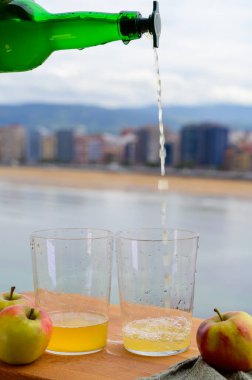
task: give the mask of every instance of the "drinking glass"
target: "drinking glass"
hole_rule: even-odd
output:
[[[53,322],[53,332],[47,351],[52,353],[66,355],[74,355],[91,353],[99,351],[106,346],[108,322],[108,312],[111,282],[111,271],[113,247],[113,233],[105,230],[73,228],[75,229],[56,229],[32,232],[31,243],[35,297],[37,305],[48,311]]]
[[[119,232],[116,236],[116,245],[120,303],[122,322],[123,343],[125,348],[132,353],[150,356],[160,356],[173,355],[187,350],[190,344],[190,340],[192,324],[192,313],[194,293],[196,258],[199,240],[197,233],[184,230],[159,228],[161,229],[135,229]]]

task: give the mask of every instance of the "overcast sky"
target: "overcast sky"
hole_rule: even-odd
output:
[[[170,105],[178,104],[235,103],[252,105],[252,0],[159,0],[162,21],[162,33],[158,50],[163,94],[163,104]],[[157,96],[154,57],[150,41],[145,37],[131,43],[125,47],[121,41],[80,51],[54,52],[42,66],[30,72],[24,73],[0,74],[0,103],[49,102],[96,104],[111,107],[125,107],[155,104]],[[138,10],[146,17],[151,13],[152,1],[144,0],[127,1],[123,0],[39,0],[42,6],[52,12],[64,12],[77,10],[90,11],[118,12],[122,10]]]

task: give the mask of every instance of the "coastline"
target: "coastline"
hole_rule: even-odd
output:
[[[0,169],[0,182],[10,183],[20,185],[48,186],[59,187],[66,187],[80,189],[116,190],[133,191],[157,191],[158,182],[162,178],[157,175],[140,173],[99,171],[94,170],[53,167],[16,167],[2,166]],[[198,195],[227,196],[232,196],[252,198],[252,181],[248,181],[232,179],[221,179],[171,176],[167,175],[164,179],[168,180],[169,191],[177,193],[184,193]]]

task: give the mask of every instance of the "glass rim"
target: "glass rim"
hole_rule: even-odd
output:
[[[74,227],[70,228],[66,227],[61,227],[63,228],[54,228],[48,229],[38,230],[31,232],[30,237],[30,239],[37,238],[47,240],[91,240],[106,239],[113,236],[114,235],[112,231],[104,229],[87,227]],[[53,236],[49,234],[55,231],[59,232],[60,231],[79,231],[101,232],[101,236],[90,236],[92,237],[86,236],[81,236],[77,237],[71,236],[67,237],[61,236]]]
[[[171,241],[181,241],[188,240],[199,239],[199,233],[190,230],[177,228],[152,228],[146,227],[148,228],[137,228],[118,231],[115,235],[116,238],[118,238],[131,241],[154,242]],[[123,234],[132,233],[132,234],[137,231],[143,232],[160,231],[158,232],[164,231],[168,231],[173,233],[175,232],[186,233],[189,235],[187,236],[180,237],[158,238],[141,238],[130,236],[126,236]]]

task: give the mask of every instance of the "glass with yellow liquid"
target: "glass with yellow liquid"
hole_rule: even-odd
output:
[[[160,356],[173,355],[187,350],[190,346],[192,313],[194,290],[196,259],[198,244],[198,236],[195,232],[162,228],[160,229],[144,229],[124,231],[117,234],[116,241],[119,287],[122,322],[123,343],[125,348],[132,353],[150,356]]]
[[[113,236],[110,231],[87,229],[58,229],[56,230],[40,231],[32,233],[31,242],[35,291],[35,298],[38,305],[48,311],[53,323],[53,332],[47,350],[50,353],[65,355],[78,355],[98,352],[106,346],[108,325],[108,312],[111,278],[111,272],[113,241]]]

